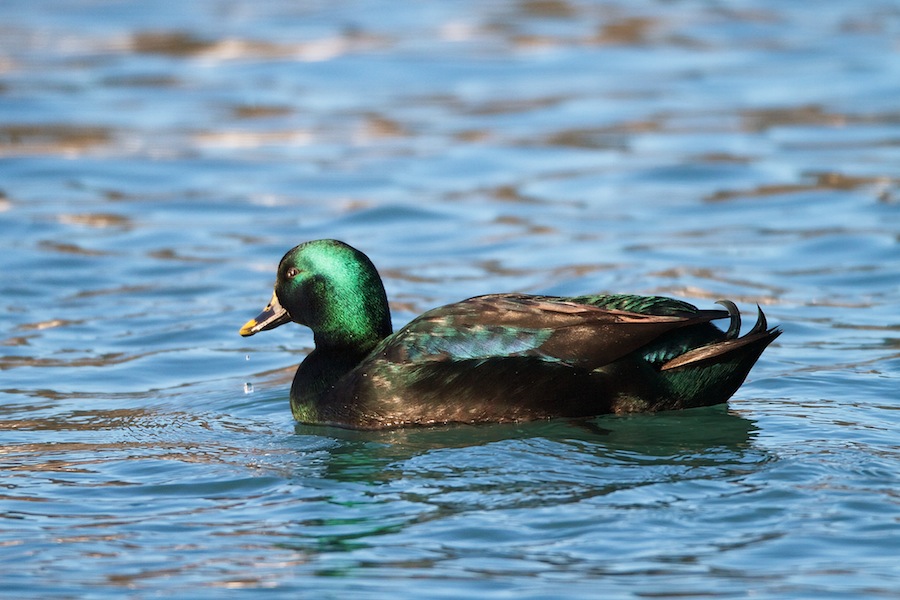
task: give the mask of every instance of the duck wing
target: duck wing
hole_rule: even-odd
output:
[[[650,314],[606,307],[599,299],[604,297],[563,298],[509,294],[495,294],[476,297],[434,309],[417,318],[385,341],[379,353],[382,359],[397,363],[414,362],[481,360],[517,357],[533,357],[590,370],[606,365],[649,344],[669,332],[730,316],[725,310],[699,310],[683,302],[666,306],[665,314]]]

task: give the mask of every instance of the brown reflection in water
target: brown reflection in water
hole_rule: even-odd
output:
[[[113,228],[130,229],[133,225],[132,220],[127,217],[121,215],[110,213],[81,213],[79,214],[65,214],[59,215],[58,219],[60,223],[70,225],[77,225],[98,228]]]
[[[70,359],[54,358],[44,358],[24,356],[0,356],[0,371],[9,369],[25,367],[53,368],[66,367],[100,367],[125,363],[161,353],[163,351],[155,351],[133,354],[117,353],[105,353],[98,356],[83,356]]]
[[[110,288],[80,291],[64,298],[66,300],[91,298],[108,295],[133,294],[139,294],[150,293],[157,289],[157,286],[148,284],[146,285],[126,285]]]
[[[157,88],[165,89],[181,87],[182,82],[179,78],[170,75],[152,74],[126,74],[106,77],[102,81],[103,86],[112,87]]]
[[[137,32],[131,39],[131,50],[137,53],[158,54],[173,56],[191,56],[210,49],[214,46],[215,42],[199,38],[188,32],[176,31],[167,32],[163,31],[157,32]]]
[[[593,30],[590,34],[567,37],[563,34],[551,35],[530,33],[518,30],[515,19],[502,21],[498,20],[481,29],[483,34],[504,36],[516,47],[527,49],[565,45],[590,46],[639,46],[666,45],[699,49],[708,49],[711,43],[689,35],[679,30],[683,23],[674,19],[668,19],[655,15],[632,15],[617,6],[607,4],[587,5],[576,5],[560,0],[527,0],[519,5],[521,12],[527,19],[578,19]],[[741,20],[740,16],[728,17],[724,17]]]
[[[571,99],[566,96],[552,95],[543,97],[529,98],[507,98],[492,100],[487,100],[472,106],[468,106],[462,107],[462,112],[473,115],[485,116],[524,112],[554,107]]]
[[[8,417],[0,422],[0,430],[33,431],[86,431],[140,428],[144,430],[168,428],[179,423],[189,423],[207,430],[212,429],[208,421],[199,415],[184,412],[163,414],[149,408],[121,408],[117,409],[79,410],[56,413],[50,417],[12,419]],[[52,447],[58,452],[61,444],[55,443]],[[19,406],[16,412],[23,412],[23,407]],[[14,446],[19,452],[23,446]]]
[[[364,137],[378,139],[386,138],[407,137],[412,133],[401,123],[393,119],[374,113],[365,114],[362,129],[362,133]]]
[[[66,254],[85,256],[108,256],[114,254],[110,252],[88,249],[78,245],[70,243],[65,243],[46,241],[42,241],[39,245],[40,249]]]
[[[171,460],[185,463],[202,464],[214,464],[229,463],[233,457],[246,457],[246,450],[219,444],[205,444],[201,447],[195,442],[157,441],[150,442],[70,443],[65,442],[0,446],[0,456],[6,464],[1,469],[9,473],[15,472],[96,473],[90,465],[101,465],[113,459],[110,452],[122,452],[117,459],[140,461],[151,459],[156,460]],[[137,483],[118,480],[105,480],[94,483],[79,482],[75,485],[86,487],[100,487],[114,485],[137,485]],[[84,427],[84,431],[98,428]],[[68,483],[60,479],[54,483]],[[236,464],[243,465],[239,459]]]
[[[602,127],[571,129],[563,130],[549,135],[544,143],[554,146],[558,146],[591,149],[627,149],[631,135],[663,131],[664,125],[658,120],[642,120],[619,123]]]
[[[511,185],[502,185],[487,191],[492,199],[500,202],[522,204],[543,204],[544,202],[532,197],[523,194],[517,186]]]
[[[591,41],[596,44],[605,45],[645,44],[650,41],[653,31],[660,25],[661,20],[647,17],[626,17],[622,19],[602,24]]]
[[[890,196],[887,188],[896,188],[900,183],[900,178],[896,178],[881,176],[850,176],[835,172],[809,173],[813,179],[806,183],[761,185],[753,188],[740,190],[720,190],[704,198],[708,202],[718,202],[727,201],[737,198],[762,197],[817,190],[829,190],[844,191],[870,187],[877,192],[880,201]]]
[[[576,16],[577,12],[571,4],[563,0],[525,0],[520,3],[520,8],[523,13],[537,17],[562,18],[570,18]]]
[[[737,155],[725,152],[711,152],[709,153],[701,154],[694,157],[697,162],[711,163],[750,164],[755,160],[750,157]]]
[[[39,330],[83,324],[85,320],[53,319],[50,320],[23,324],[18,326],[15,330],[22,331],[30,331]]]
[[[171,249],[166,249],[156,250],[148,252],[147,256],[155,259],[194,263],[205,263],[209,264],[218,262],[218,259],[196,256],[189,256]]]
[[[81,151],[110,143],[113,137],[112,130],[98,126],[82,126],[66,124],[10,124],[0,126],[0,155],[23,154],[37,154],[61,152],[72,152]]]
[[[499,215],[491,222],[495,224],[515,226],[521,229],[512,236],[491,236],[492,239],[513,237],[514,238],[523,235],[544,235],[558,233],[559,229],[546,225],[536,224],[529,219],[519,216],[506,214],[504,215]]]
[[[802,126],[806,125],[823,126],[842,126],[847,124],[848,116],[838,113],[828,112],[820,106],[816,105],[800,105],[802,106],[746,110],[740,114],[742,121],[742,130],[754,132],[764,131],[775,127],[786,126]]]
[[[462,142],[474,143],[487,141],[493,136],[491,131],[479,129],[466,129],[453,134],[453,139]]]
[[[353,28],[349,28],[337,35],[306,41],[286,44],[257,40],[228,38],[222,39],[212,39],[202,38],[186,31],[147,31],[134,33],[122,50],[142,54],[152,54],[177,57],[213,56],[220,59],[273,58],[293,58],[312,61],[325,60],[351,52],[369,50],[384,47],[390,43],[389,38],[364,32]]]
[[[233,116],[238,119],[254,119],[285,116],[294,113],[293,109],[287,106],[271,105],[237,105],[230,108]]]
[[[648,273],[653,277],[678,281],[690,278],[707,280],[734,287],[734,289],[747,289],[765,291],[765,293],[753,294],[741,294],[735,291],[728,294],[729,298],[739,303],[766,305],[773,305],[777,303],[779,298],[788,292],[786,288],[766,283],[766,282],[731,276],[727,273],[715,269],[688,267],[676,267]],[[647,291],[654,294],[683,296],[687,298],[717,300],[722,297],[721,291],[712,291],[708,288],[689,285],[663,286]]]
[[[0,444],[0,470],[8,472],[90,473],[93,465],[101,465],[112,460],[171,460],[187,463],[211,464],[230,463],[244,467],[253,465],[247,457],[256,453],[254,449],[240,448],[220,443],[216,439],[199,441],[198,432],[223,428],[233,432],[248,433],[259,431],[250,424],[231,419],[179,411],[161,411],[148,408],[127,408],[65,411],[46,416],[29,416],[27,412],[46,411],[54,407],[45,405],[16,406],[0,413],[0,432],[115,432],[137,440],[109,441],[108,434],[99,442],[67,441],[55,438],[45,442],[8,444]],[[102,486],[131,484],[118,480],[107,480],[89,484],[79,481],[77,485]],[[271,456],[272,448],[258,451]]]

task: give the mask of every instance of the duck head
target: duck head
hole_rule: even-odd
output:
[[[244,337],[280,326],[291,321],[308,327],[313,331],[317,348],[353,348],[359,351],[368,351],[391,332],[390,316],[385,290],[376,269],[366,255],[345,243],[335,240],[318,240],[298,245],[285,254],[278,267],[274,292],[270,301],[260,314],[246,323],[239,331]]]

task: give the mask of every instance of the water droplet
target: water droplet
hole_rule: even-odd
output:
[[[245,360],[249,361],[250,359],[249,353],[248,355],[245,355]]]
[[[254,391],[253,384],[247,381],[244,385],[244,393],[247,394],[251,393]]]

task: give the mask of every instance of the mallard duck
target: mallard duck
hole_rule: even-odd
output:
[[[317,240],[301,244],[288,251],[279,263],[273,297],[263,311],[239,330],[244,337],[294,321],[313,330],[315,348],[297,368],[290,391],[291,410],[297,422],[360,429],[377,429],[457,423],[512,422],[559,417],[576,418],[605,414],[690,408],[724,403],[739,387],[762,352],[782,331],[768,327],[761,309],[754,327],[740,338],[740,312],[731,300],[718,301],[725,309],[701,310],[686,302],[660,296],[604,295],[561,297],[509,293],[480,296],[432,309],[393,333],[385,287],[371,260],[360,251],[338,240]],[[710,321],[730,318],[728,330],[723,332]]]

